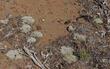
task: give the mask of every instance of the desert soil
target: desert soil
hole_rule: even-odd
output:
[[[8,14],[11,14],[12,16],[25,15],[29,15],[33,17],[34,19],[35,17],[36,22],[36,26],[34,27],[39,27],[38,30],[42,32],[44,35],[44,36],[37,45],[37,47],[42,48],[43,48],[44,45],[55,40],[60,37],[62,37],[68,34],[67,30],[66,29],[67,25],[64,24],[64,22],[70,20],[75,20],[77,16],[78,18],[78,13],[81,8],[80,7],[75,0],[0,0],[0,19],[5,19]],[[21,61],[22,60],[16,61],[12,61],[6,58],[6,56],[2,54],[0,54],[0,69],[19,69],[17,68],[22,69],[22,68],[24,69],[22,65],[29,64],[25,62],[28,61],[28,59]],[[28,62],[32,63],[31,61]],[[16,67],[17,66],[19,67]]]

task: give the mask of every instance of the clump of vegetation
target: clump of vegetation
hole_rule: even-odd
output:
[[[74,33],[74,39],[81,42],[85,42],[87,37],[84,35],[78,33]]]
[[[74,55],[73,52],[74,50],[70,47],[62,46],[61,49],[61,53],[63,56],[63,58],[66,62],[70,63],[75,62],[79,59],[76,58],[78,57]]]
[[[20,54],[22,53],[20,49],[16,49],[14,50],[10,50],[5,54],[9,59],[13,60],[22,59],[23,57],[24,56]]]
[[[85,49],[82,49],[79,54],[80,60],[87,61],[89,60],[91,56],[89,52]]]
[[[96,24],[102,24],[103,22],[101,18],[95,18],[94,21]]]
[[[30,25],[26,24],[25,24],[20,28],[23,33],[27,33],[31,31],[31,29],[32,29]]]
[[[31,44],[31,43],[35,43],[36,41],[37,40],[33,37],[28,37],[27,40],[27,42]]]
[[[30,36],[35,37],[36,39],[36,37],[40,38],[44,36],[43,35],[41,32],[37,31],[33,31]]]
[[[33,17],[29,16],[24,16],[20,19],[22,20],[22,24],[27,24],[32,25],[35,21],[35,19]]]

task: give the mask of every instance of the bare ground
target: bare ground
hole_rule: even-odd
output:
[[[0,19],[5,19],[8,14],[10,14],[14,16],[25,15],[29,15],[34,17],[36,21],[35,28],[38,27],[37,30],[38,28],[38,30],[43,32],[44,36],[36,46],[37,46],[37,47],[42,49],[45,44],[49,44],[48,43],[53,41],[60,37],[62,37],[68,34],[67,30],[66,32],[66,27],[68,26],[64,25],[64,22],[68,20],[73,20],[78,16],[78,12],[80,9],[80,8],[76,2],[71,0],[67,1],[69,0],[0,0]],[[29,64],[25,62],[28,61],[30,60],[25,59],[27,60],[10,61],[12,60],[7,59],[5,55],[1,53],[0,56],[0,69],[25,69],[24,65]],[[6,44],[9,48],[13,48],[10,46],[12,46],[11,44],[6,42]],[[32,63],[31,60],[30,62]]]

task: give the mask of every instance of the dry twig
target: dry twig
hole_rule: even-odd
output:
[[[28,54],[30,58],[34,61],[34,63],[40,67],[42,69],[47,69],[38,58],[36,55],[36,53],[34,51],[30,50],[24,46],[24,48],[23,48],[26,54],[27,53]]]

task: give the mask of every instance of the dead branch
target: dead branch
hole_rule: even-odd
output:
[[[44,65],[43,63],[42,65],[42,63],[38,58],[36,55],[36,53],[34,51],[30,50],[24,46],[24,48],[23,48],[26,54],[28,54],[29,57],[33,60],[36,65],[37,65],[42,69],[47,69]]]

